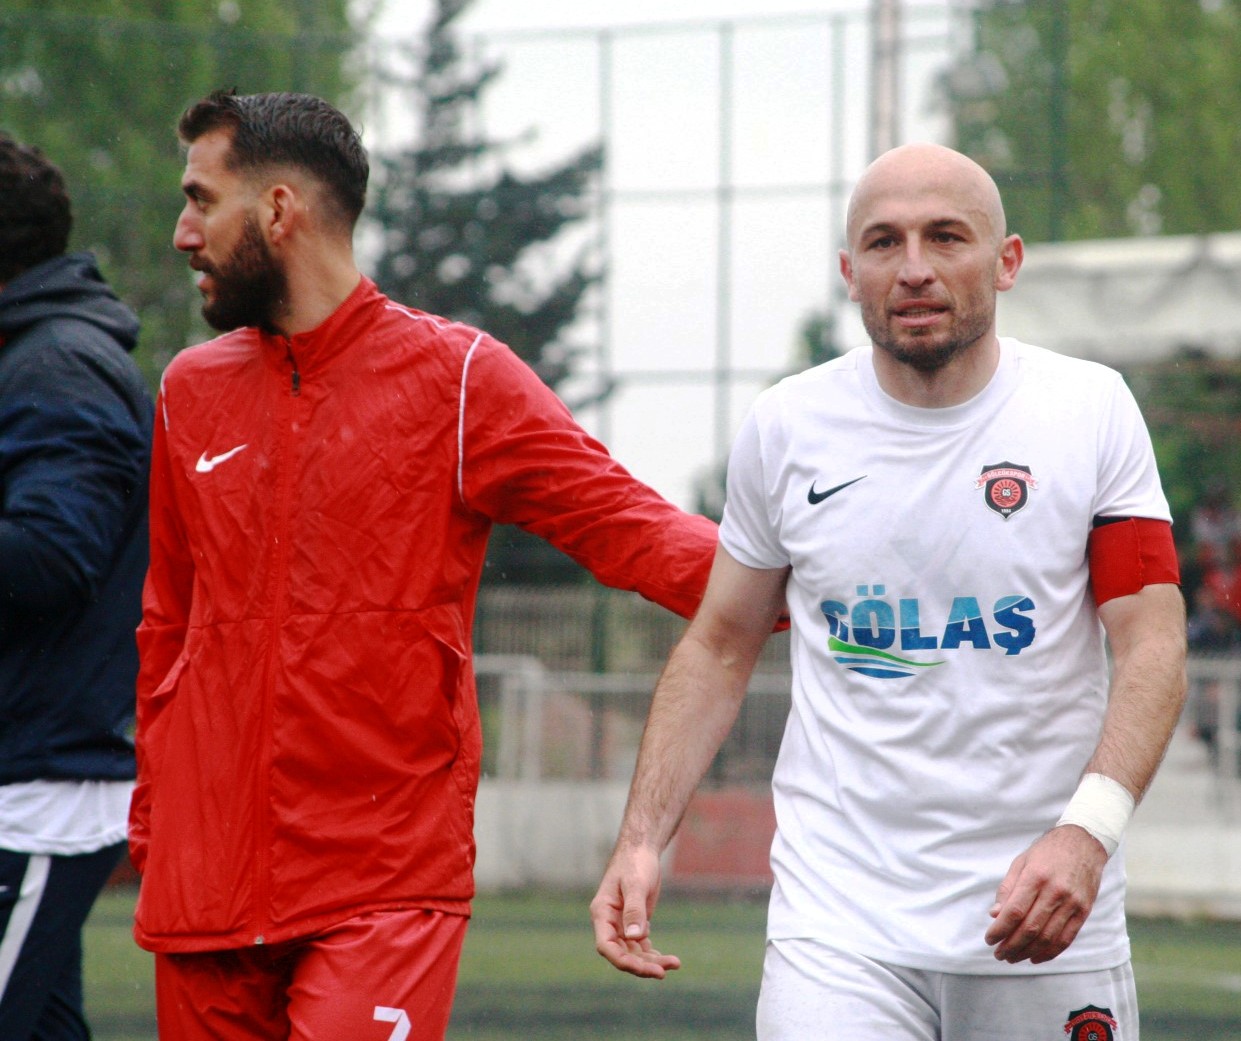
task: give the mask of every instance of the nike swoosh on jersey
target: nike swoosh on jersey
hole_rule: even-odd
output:
[[[817,505],[831,496],[857,482],[865,478],[868,475],[863,475],[856,478],[820,492],[815,490],[815,486],[813,481],[807,497],[808,501],[811,505]]]
[[[204,452],[196,463],[195,470],[200,473],[209,473],[218,465],[230,459],[249,446],[247,444],[243,444],[218,455],[210,457]]]

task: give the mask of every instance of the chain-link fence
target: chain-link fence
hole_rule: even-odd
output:
[[[941,77],[969,40],[968,4],[946,0],[896,4],[861,1],[836,13],[602,28],[494,33],[472,38],[467,54],[503,69],[484,95],[476,129],[486,137],[514,141],[504,161],[532,169],[548,166],[591,144],[603,145],[604,166],[592,215],[565,249],[593,248],[605,280],[574,334],[583,349],[576,378],[563,386],[567,397],[587,397],[601,385],[614,390],[584,418],[629,467],[681,504],[691,504],[727,450],[740,416],[761,388],[810,361],[801,335],[808,317],[825,315],[828,339],[844,347],[861,342],[860,324],[844,293],[837,260],[848,193],[868,159],[890,141],[945,138],[948,124],[938,94]],[[416,139],[415,116],[400,93],[373,76],[366,124],[372,147]],[[372,69],[407,63],[409,42],[386,38],[373,44],[365,63]]]

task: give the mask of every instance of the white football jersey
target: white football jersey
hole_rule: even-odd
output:
[[[739,563],[765,569],[792,566],[787,594],[792,620],[793,701],[773,781],[777,817],[769,937],[813,937],[890,963],[952,973],[1060,972],[1111,967],[1129,958],[1123,908],[1123,848],[1109,862],[1095,910],[1070,950],[1043,966],[1000,964],[983,941],[997,887],[1015,857],[1058,820],[1098,739],[1108,690],[1104,642],[1089,584],[1087,542],[1094,517],[1136,516],[1170,520],[1146,428],[1127,386],[1109,369],[1004,338],[998,369],[985,390],[963,405],[936,410],[906,406],[880,390],[869,346],[781,382],[761,395],[742,427],[730,460],[721,544]]]

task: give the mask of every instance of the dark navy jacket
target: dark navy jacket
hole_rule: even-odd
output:
[[[147,557],[146,494],[152,421],[151,397],[129,353],[136,343],[138,319],[109,289],[90,254],[71,254],[32,267],[0,289],[0,784],[37,779],[126,779],[134,776],[131,730],[137,662],[135,636]]]

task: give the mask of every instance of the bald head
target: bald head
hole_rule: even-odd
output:
[[[841,271],[873,342],[876,373],[886,392],[908,403],[934,407],[960,403],[983,387],[998,363],[999,343],[995,330],[996,295],[1013,287],[1023,258],[1020,236],[1007,234],[999,192],[992,178],[977,164],[960,153],[938,145],[918,144],[895,148],[876,159],[860,177],[850,202],[847,221],[847,248],[840,252]]]
[[[851,249],[874,213],[886,203],[903,200],[912,202],[934,197],[970,213],[987,236],[998,244],[1006,235],[1006,222],[999,190],[991,176],[973,160],[954,150],[940,145],[920,143],[900,146],[881,155],[865,170],[857,183],[849,203],[846,228],[848,242]]]

